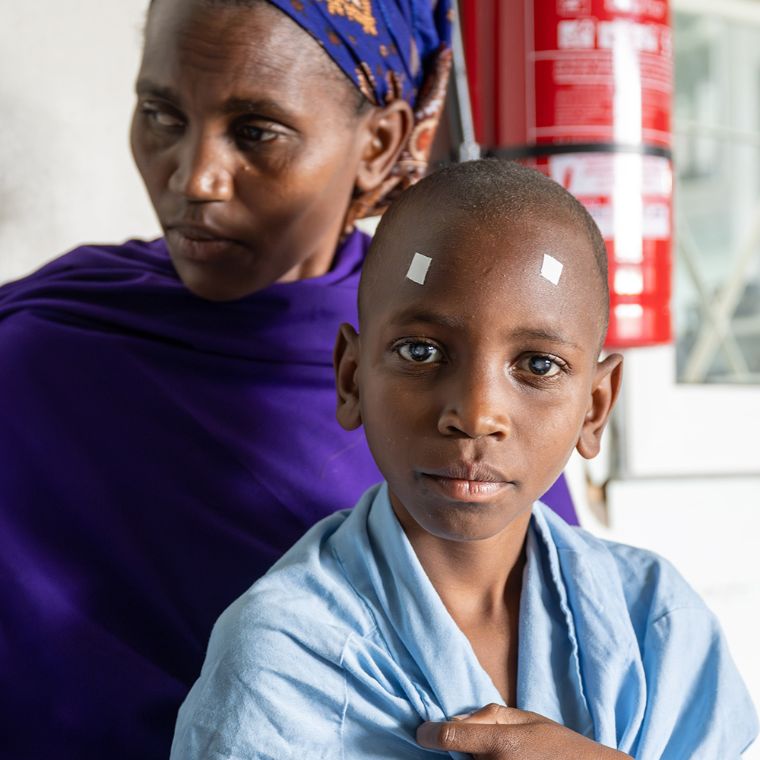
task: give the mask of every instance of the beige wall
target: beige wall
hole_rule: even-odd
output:
[[[147,0],[26,0],[18,3],[2,0],[0,31],[0,283],[21,276],[83,241],[116,242],[128,237],[157,235],[158,227],[131,159],[128,144],[128,127],[133,101],[133,83],[139,59],[142,24]]]

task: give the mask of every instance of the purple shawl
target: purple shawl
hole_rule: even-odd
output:
[[[193,295],[178,281],[162,240],[78,248],[25,279],[0,288],[0,754],[1,758],[167,758],[177,709],[200,670],[210,629],[218,614],[272,564],[309,526],[330,512],[353,505],[365,488],[380,478],[360,431],[346,433],[336,424],[331,353],[338,323],[356,321],[356,290],[367,239],[357,231],[338,251],[332,271],[320,278],[275,285],[234,303],[209,303]],[[564,514],[574,520],[565,490],[558,491]]]

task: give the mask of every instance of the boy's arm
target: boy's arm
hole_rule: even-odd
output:
[[[284,760],[291,757],[300,760],[335,760],[342,752],[341,723],[345,697],[345,677],[341,669],[327,659],[320,659],[298,638],[280,630],[266,619],[267,609],[248,608],[239,600],[219,618],[213,630],[202,672],[179,711],[171,755],[172,760],[227,760],[231,758],[250,760]]]
[[[663,758],[700,757],[733,760],[741,755],[758,734],[757,716],[746,688],[729,652],[724,636],[714,615],[704,606],[693,605],[671,610],[650,623],[644,645],[644,665],[648,689],[646,711],[635,749],[636,758]]]
[[[468,716],[442,723],[423,723],[418,730],[417,739],[422,746],[434,749],[472,754],[478,760],[620,760],[631,757],[624,753],[597,743],[557,723],[535,713],[492,704]]]

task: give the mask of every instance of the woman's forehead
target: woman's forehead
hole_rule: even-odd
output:
[[[270,4],[260,1],[249,5],[218,3],[211,4],[204,0],[156,0],[148,18],[141,75],[164,79],[176,79],[183,76],[198,77],[197,85],[201,85],[205,77],[224,78],[228,82],[266,84],[270,82],[283,91],[314,87],[326,81],[352,86],[317,42],[294,22]]]

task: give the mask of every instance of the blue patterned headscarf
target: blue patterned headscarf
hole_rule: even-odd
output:
[[[450,46],[452,17],[451,0],[268,0],[314,37],[343,71],[373,104],[382,105],[400,96],[413,106],[428,69],[440,50]]]
[[[316,39],[334,61],[372,104],[382,106],[402,97],[413,107],[415,118],[415,127],[410,139],[393,171],[381,188],[355,201],[354,218],[377,213],[387,205],[395,194],[421,177],[425,172],[431,144],[443,107],[451,59],[450,45],[453,15],[452,0],[268,0]]]

